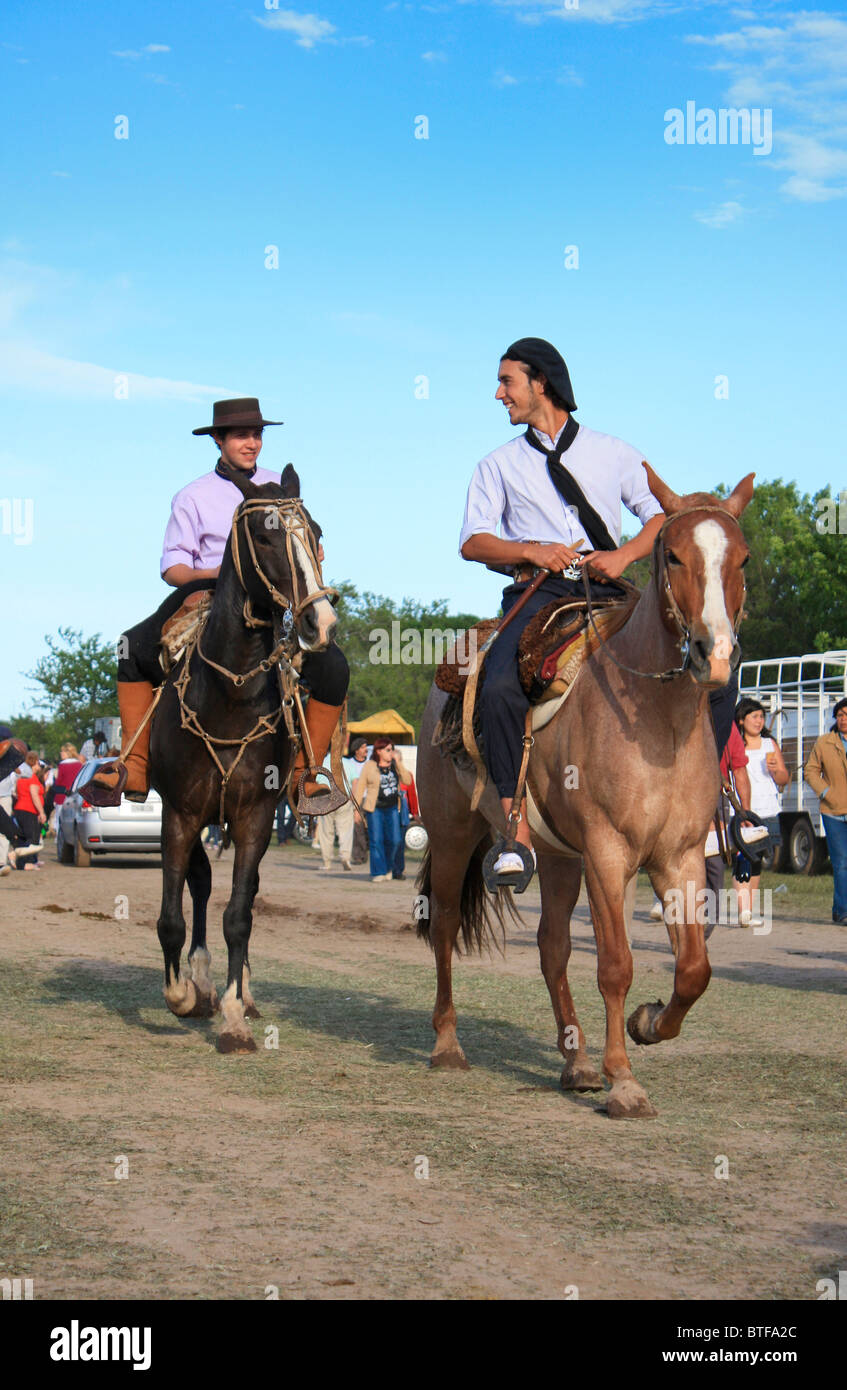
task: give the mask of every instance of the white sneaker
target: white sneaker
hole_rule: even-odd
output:
[[[745,843],[750,844],[756,843],[766,837],[769,833],[766,826],[742,826],[740,829],[741,838]]]
[[[663,919],[664,911],[662,904],[657,897],[649,913],[650,919],[658,921]]]
[[[518,853],[506,851],[502,853],[495,862],[492,870],[493,874],[503,874],[522,871],[524,867],[523,861]],[[537,863],[535,851],[531,851],[534,868]]]
[[[713,829],[709,831],[705,844],[705,857],[712,857],[720,854],[720,847],[716,830]]]

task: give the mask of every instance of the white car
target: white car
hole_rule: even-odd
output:
[[[58,809],[56,825],[56,850],[59,863],[90,867],[92,855],[148,853],[159,854],[161,849],[162,804],[159,794],[151,789],[144,803],[131,802],[122,796],[120,807],[94,807],[84,800],[84,794],[75,791],[76,783]]]

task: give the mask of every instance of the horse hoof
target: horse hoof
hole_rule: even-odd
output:
[[[654,1022],[666,1006],[659,1000],[654,1003],[641,1005],[636,1008],[627,1021],[627,1030],[633,1041],[640,1045],[651,1045],[659,1043],[662,1039],[655,1034]]]
[[[562,1090],[581,1092],[600,1091],[604,1090],[604,1080],[598,1071],[589,1063],[579,1065],[565,1066],[561,1074],[560,1083]]]
[[[429,1064],[431,1068],[438,1068],[450,1070],[467,1070],[470,1066],[461,1048],[456,1048],[448,1051],[434,1052],[431,1056]]]
[[[251,1001],[249,1004],[245,1004],[244,1013],[245,1018],[256,1019],[260,1019],[262,1016],[255,1004]]]
[[[216,1050],[221,1054],[251,1053],[257,1050],[256,1043],[248,1029],[243,1032],[228,1031],[219,1033],[216,1040]]]
[[[607,1113],[611,1119],[628,1118],[655,1118],[658,1113],[657,1109],[653,1106],[643,1088],[632,1078],[614,1084],[607,1103]]]
[[[198,995],[195,985],[191,980],[181,976],[179,980],[165,987],[163,993],[169,1010],[177,1017],[208,1016],[196,1013],[198,1003]]]

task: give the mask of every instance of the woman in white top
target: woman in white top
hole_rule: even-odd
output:
[[[790,776],[779,748],[769,731],[765,727],[765,710],[759,702],[747,697],[739,701],[734,717],[744,742],[748,761],[747,770],[750,782],[751,794],[749,809],[765,821],[774,847],[781,843],[778,790],[790,783]],[[762,919],[752,913],[753,895],[759,888],[760,874],[755,874],[746,884],[733,880],[738,901],[739,921],[742,926],[763,926]]]

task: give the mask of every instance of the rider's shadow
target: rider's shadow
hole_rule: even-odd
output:
[[[265,1022],[291,1022],[311,1033],[334,1037],[346,1044],[355,1043],[368,1047],[371,1056],[381,1063],[427,1065],[434,1040],[430,1008],[409,1007],[391,996],[368,991],[351,994],[347,988],[256,981],[256,997]],[[466,1011],[459,1022],[459,1035],[473,1066],[527,1085],[556,1084],[556,1061],[562,1062],[553,1041],[555,1034],[552,1018],[550,1022],[551,1041],[547,1043],[509,1021]]]

